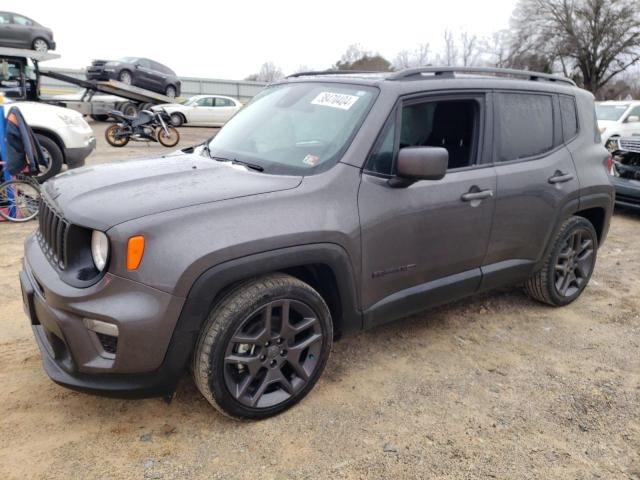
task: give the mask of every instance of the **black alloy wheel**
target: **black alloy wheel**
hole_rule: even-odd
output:
[[[224,378],[226,386],[235,399],[244,405],[254,408],[265,408],[280,404],[290,398],[303,388],[319,364],[323,335],[317,316],[307,304],[293,300],[277,300],[269,303],[248,317],[236,331],[228,343],[225,354]]]
[[[590,278],[595,262],[595,243],[589,231],[585,228],[580,228],[573,231],[571,235],[566,238],[564,246],[558,254],[555,269],[555,287],[559,295],[566,297],[571,297],[576,293],[582,290]]]

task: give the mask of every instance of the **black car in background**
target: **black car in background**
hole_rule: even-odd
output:
[[[22,15],[14,13],[1,11],[0,14],[0,46],[15,48],[23,48],[35,50],[41,52],[45,52],[49,50],[55,50],[55,44],[52,30],[43,26],[31,19]]]
[[[124,57],[118,60],[94,60],[91,65],[87,69],[86,76],[88,80],[117,80],[126,84],[144,88],[173,98],[180,95],[180,89],[181,83],[174,71],[162,64],[146,58],[136,57]]]

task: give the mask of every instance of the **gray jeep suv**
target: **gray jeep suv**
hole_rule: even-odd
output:
[[[232,417],[263,418],[291,407],[311,390],[327,363],[333,338],[347,331],[372,327],[452,300],[505,285],[523,283],[531,298],[556,306],[568,305],[582,293],[593,271],[599,246],[607,235],[614,197],[606,169],[609,154],[599,142],[592,95],[563,78],[529,72],[488,69],[420,68],[385,74],[336,74],[332,72],[298,74],[265,88],[209,142],[165,157],[96,166],[65,172],[44,184],[39,230],[26,240],[24,266],[20,276],[25,303],[48,375],[57,383],[74,389],[116,395],[171,395],[184,372],[190,368],[199,389],[211,404]]]

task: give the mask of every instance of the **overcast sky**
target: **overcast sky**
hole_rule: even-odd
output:
[[[230,79],[241,79],[257,71],[263,62],[272,61],[287,73],[291,73],[302,65],[315,69],[326,69],[337,61],[350,44],[358,43],[367,49],[379,52],[391,62],[399,50],[412,49],[419,43],[430,42],[432,52],[441,50],[443,33],[447,28],[458,34],[464,30],[482,36],[507,27],[516,0],[496,0],[481,2],[476,0],[418,1],[393,0],[379,7],[375,1],[327,0],[323,2],[287,1],[182,1],[74,2],[54,2],[50,0],[14,0],[6,3],[3,8],[24,14],[53,30],[61,59],[45,63],[50,66],[78,68],[88,65],[93,58],[112,59],[124,56],[145,56],[161,62],[174,69],[178,75]]]

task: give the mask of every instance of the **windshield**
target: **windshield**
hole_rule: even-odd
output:
[[[596,111],[597,119],[601,121],[616,121],[620,119],[629,106],[629,104],[619,104],[613,105],[598,104],[596,107]]]
[[[201,97],[190,97],[190,98],[181,102],[178,102],[186,106],[190,106],[196,103]]]
[[[119,60],[124,63],[133,63],[138,60],[138,57],[121,57]]]
[[[363,120],[377,93],[376,88],[332,83],[293,83],[268,87],[255,97],[250,103],[237,113],[209,143],[210,156],[250,163],[259,166],[267,173],[306,175],[329,168],[338,160]]]

